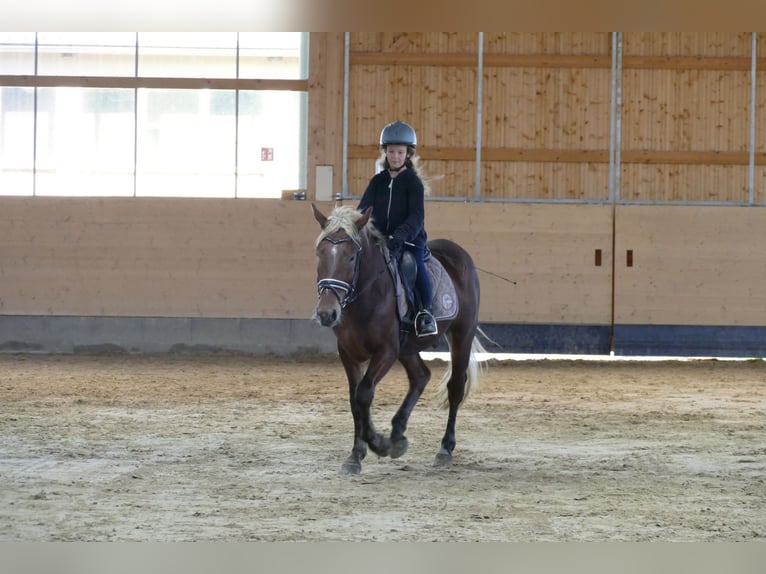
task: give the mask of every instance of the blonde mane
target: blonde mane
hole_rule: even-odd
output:
[[[317,245],[325,238],[340,230],[344,232],[357,242],[361,240],[361,236],[356,224],[362,215],[355,207],[344,205],[340,205],[335,207],[328,217],[325,225],[316,241]],[[382,236],[375,227],[369,223],[360,231],[371,237],[374,241],[379,243],[382,238]]]

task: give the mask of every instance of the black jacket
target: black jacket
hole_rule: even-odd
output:
[[[423,248],[428,240],[424,226],[424,186],[421,179],[414,170],[407,168],[392,179],[387,169],[372,177],[362,197],[358,207],[359,211],[364,211],[369,205],[373,207],[372,219],[376,228],[386,236],[395,236]]]

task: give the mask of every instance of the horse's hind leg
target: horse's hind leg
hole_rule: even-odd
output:
[[[472,335],[468,337],[453,337],[451,348],[451,376],[447,384],[449,407],[447,426],[441,443],[441,447],[434,460],[434,466],[448,466],[452,461],[452,454],[456,445],[456,437],[455,432],[457,413],[464,396],[468,367],[470,362],[472,339]]]
[[[401,457],[407,451],[408,441],[404,434],[407,428],[408,420],[413,409],[430,379],[431,372],[417,352],[413,354],[401,356],[399,360],[404,367],[409,381],[409,389],[400,407],[392,419],[391,442],[390,457],[395,458]]]

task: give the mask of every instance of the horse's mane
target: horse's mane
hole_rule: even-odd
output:
[[[356,241],[361,239],[360,232],[357,228],[357,222],[363,214],[354,207],[346,205],[339,205],[334,208],[327,218],[326,223],[317,240],[317,245],[326,237],[338,231],[342,230]],[[382,240],[382,236],[376,228],[368,222],[360,231],[365,234],[378,244]]]

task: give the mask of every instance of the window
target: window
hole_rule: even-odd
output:
[[[7,195],[32,195],[34,187],[33,174],[34,161],[35,103],[35,89],[29,88],[2,87],[0,91],[0,193]]]
[[[101,76],[135,76],[136,33],[97,33],[91,32],[69,33],[38,32],[37,37],[37,71],[38,75]]]
[[[306,187],[307,55],[308,33],[0,33],[0,67],[3,71],[0,87],[0,195],[83,195],[227,197],[281,197],[283,190]]]
[[[235,78],[237,70],[237,44],[238,34],[233,32],[223,33],[178,32],[174,33],[142,33],[138,34],[139,55],[138,60],[138,75],[146,77],[204,77]]]
[[[129,196],[134,194],[134,91],[129,89],[88,89],[65,87],[38,88],[35,176],[35,194],[40,195],[108,195]]]

